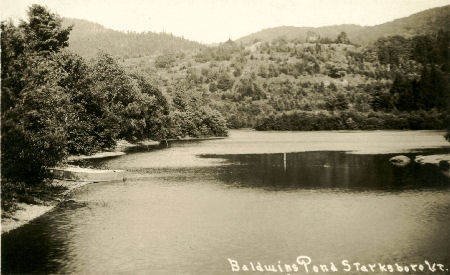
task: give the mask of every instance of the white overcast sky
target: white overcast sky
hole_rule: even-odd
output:
[[[450,0],[0,0],[2,20],[9,18],[25,18],[25,10],[33,3],[43,4],[61,16],[85,19],[99,23],[111,29],[119,30],[167,32],[193,40],[206,43],[222,42],[229,38],[235,39],[265,28],[280,26],[310,26],[314,27],[338,24],[376,25],[431,8],[450,4]]]

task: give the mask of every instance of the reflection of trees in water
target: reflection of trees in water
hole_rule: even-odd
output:
[[[432,188],[448,186],[448,179],[441,175],[437,167],[429,165],[424,166],[414,163],[404,167],[396,167],[390,164],[388,159],[394,155],[374,155],[346,154],[345,152],[323,151],[315,152],[287,153],[270,154],[205,156],[209,157],[227,158],[232,164],[221,169],[217,176],[226,183],[238,183],[243,186],[254,187],[262,187],[270,189],[324,188],[371,190],[398,190],[424,188]]]
[[[63,267],[64,263],[69,262],[65,260],[69,255],[69,242],[70,238],[68,235],[71,230],[64,224],[64,220],[60,219],[68,208],[72,209],[85,206],[73,201],[70,201],[55,210],[34,220],[29,224],[2,235],[1,242],[2,251],[1,274],[17,274],[58,273]]]

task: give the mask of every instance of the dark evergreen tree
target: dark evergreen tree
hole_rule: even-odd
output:
[[[346,33],[344,32],[342,32],[337,36],[336,43],[341,44],[349,44],[351,43]]]
[[[433,44],[434,44],[430,36],[425,35],[421,35],[419,36],[415,36],[412,40],[412,48],[411,57],[415,60],[423,64],[427,64],[432,61]]]
[[[399,110],[405,110],[407,111],[415,109],[415,98],[412,85],[410,81],[404,76],[398,73],[395,79],[390,90],[390,94],[391,94],[393,98],[395,103],[395,107]]]
[[[52,13],[44,7],[36,4],[33,4],[27,12],[28,16],[28,22],[22,21],[19,27],[23,29],[24,33],[29,45],[33,50],[42,54],[59,51],[61,49],[68,46],[68,42],[70,31],[72,30],[72,26],[65,28],[62,27],[62,19],[56,14]]]
[[[450,31],[446,31],[440,30],[437,35],[435,46],[434,57],[434,62],[437,64],[442,64],[441,68],[443,72],[450,72]]]

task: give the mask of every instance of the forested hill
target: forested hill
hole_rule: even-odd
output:
[[[253,42],[257,40],[259,41],[268,42],[279,38],[283,38],[288,40],[292,40],[297,39],[298,41],[305,42],[309,36],[312,43],[315,37],[335,39],[339,33],[344,32],[348,34],[358,32],[365,28],[358,25],[332,25],[334,26],[316,27],[305,27],[283,26],[276,27],[265,29],[261,31],[239,38],[236,42],[241,42],[244,44],[248,44]]]
[[[259,129],[282,130],[387,129],[442,129],[444,124],[450,125],[450,116],[447,116],[450,99],[449,72],[449,31],[440,31],[436,33],[408,38],[397,36],[379,39],[369,46],[356,46],[342,33],[334,43],[306,43],[296,40],[277,39],[270,42],[258,42],[247,46],[230,40],[216,47],[211,47],[189,54],[166,53],[152,58],[146,57],[123,60],[127,68],[149,74],[151,79],[170,94],[179,83],[184,83],[184,94],[199,92],[203,97],[212,99],[212,108],[220,111],[232,128],[251,127]]]
[[[181,37],[178,37],[171,34],[163,33],[146,32],[142,33],[117,31],[106,28],[102,25],[85,20],[69,18],[63,18],[63,26],[74,25],[73,30],[71,32],[69,42],[69,49],[87,58],[96,56],[97,52],[101,50],[116,56],[120,56],[125,58],[149,55],[168,50],[176,50],[180,51],[197,49],[205,47],[199,43],[187,40]]]
[[[381,37],[385,37],[399,35],[406,37],[411,37],[415,35],[420,35],[424,34],[435,33],[440,29],[446,29],[450,24],[450,5],[439,7],[420,12],[407,17],[398,19],[382,24],[374,26],[344,25],[339,25],[320,27],[316,28],[310,27],[300,27],[284,26],[266,29],[238,39],[237,42],[249,43],[258,40],[268,42],[280,37],[283,37],[289,40],[296,39],[303,42],[308,38],[314,40],[316,35],[323,39],[329,38],[333,40],[342,32],[346,32],[350,40],[363,45],[371,43]]]

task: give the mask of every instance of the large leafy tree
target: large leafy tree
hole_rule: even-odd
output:
[[[18,27],[11,22],[1,22],[2,37],[1,42],[1,50],[2,69],[1,73],[2,83],[2,112],[15,106],[17,100],[22,90],[28,82],[25,72],[32,66],[37,66],[36,62],[40,60],[44,57],[50,58],[49,55],[58,52],[68,45],[68,36],[72,27],[63,28],[61,18],[39,5],[32,5],[28,11],[29,21],[21,21]]]
[[[17,27],[11,22],[1,22],[2,36],[1,42],[2,72],[2,108],[1,112],[2,124],[1,128],[2,134],[2,178],[34,182],[42,178],[45,173],[44,167],[54,165],[64,157],[66,153],[65,141],[66,137],[65,125],[67,120],[65,107],[68,103],[68,98],[62,87],[57,84],[66,74],[57,64],[58,52],[66,46],[70,28],[63,28],[59,17],[51,13],[45,8],[34,4],[28,11],[29,21],[22,21]]]
[[[15,26],[11,21],[7,22],[1,22],[1,31],[2,35],[1,40],[1,60],[2,64],[1,77],[1,89],[2,93],[1,98],[1,108],[2,114],[16,104],[17,98],[24,85],[22,78],[22,73],[27,65],[23,61],[23,57],[26,46],[25,41],[25,37],[23,31]]]
[[[185,82],[181,81],[174,84],[170,93],[172,96],[172,100],[168,135],[171,137],[181,137],[188,136],[192,137],[211,136],[227,136],[227,127],[225,119],[221,116],[219,112],[210,108],[210,101],[205,95],[204,90],[200,89],[196,89]]]
[[[141,139],[149,138],[155,140],[166,140],[169,136],[169,131],[168,127],[170,123],[169,119],[170,107],[169,103],[165,95],[146,77],[140,74],[135,73],[130,76],[136,80],[141,93],[140,97],[141,99],[136,103],[140,105],[142,112],[142,117],[145,123],[144,127],[142,131],[142,135],[137,137]]]
[[[26,80],[26,84],[20,94],[20,101],[13,107],[2,113],[2,177],[17,180],[29,182],[38,182],[45,174],[45,167],[55,165],[66,155],[66,136],[65,121],[67,117],[66,106],[70,105],[67,95],[61,87],[56,84],[60,74],[54,70],[55,62],[37,57],[32,63],[37,64],[33,69],[27,68],[23,75]]]
[[[105,134],[113,140],[121,138],[131,141],[135,141],[147,138],[158,139],[165,135],[158,133],[159,129],[154,127],[155,124],[161,126],[160,116],[167,115],[168,107],[164,107],[167,103],[161,93],[143,78],[137,75],[132,76],[111,56],[105,53],[100,53],[96,61],[92,66],[91,71],[93,82],[92,90],[103,102],[95,107],[99,110],[99,116],[103,120],[98,124],[102,125],[104,130],[98,129],[100,133]]]

